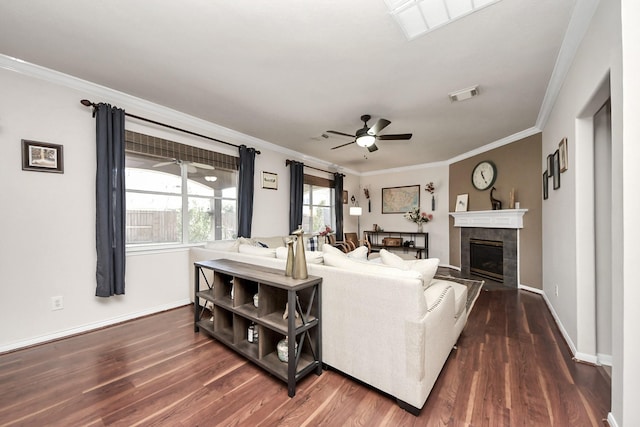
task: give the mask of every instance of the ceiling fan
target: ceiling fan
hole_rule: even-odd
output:
[[[202,169],[213,170],[216,168],[210,165],[196,162],[183,161],[178,159],[172,159],[174,160],[158,163],[153,165],[153,167],[160,167],[173,164],[187,164],[187,169],[189,173],[196,173],[198,168]]]
[[[331,148],[332,150],[346,146],[355,143],[362,147],[366,147],[370,153],[379,150],[375,143],[376,140],[407,140],[411,139],[412,135],[411,133],[403,134],[379,135],[378,133],[392,123],[384,118],[380,118],[370,129],[366,123],[371,119],[371,115],[362,115],[361,119],[364,123],[364,127],[356,131],[355,135],[348,134],[341,132],[330,130],[326,131],[329,133],[355,138],[354,141]]]

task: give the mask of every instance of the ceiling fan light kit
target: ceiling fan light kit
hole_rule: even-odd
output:
[[[385,0],[386,5],[390,13],[401,28],[406,38],[410,41],[433,30],[497,2],[501,0]]]

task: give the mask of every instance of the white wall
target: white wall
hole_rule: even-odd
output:
[[[616,253],[622,260],[618,278],[614,283],[613,307],[614,319],[613,353],[612,413],[618,425],[634,426],[640,424],[640,412],[637,407],[640,400],[640,366],[637,362],[640,358],[640,341],[638,337],[638,325],[640,325],[640,310],[636,307],[640,297],[640,288],[638,284],[638,269],[640,229],[637,224],[638,212],[640,212],[640,199],[638,195],[638,182],[640,182],[640,143],[640,85],[640,46],[638,42],[640,38],[640,3],[636,0],[621,0],[622,30],[622,81],[616,91],[624,87],[624,95],[617,125],[618,132],[622,132],[622,152],[618,154],[622,164],[623,204],[613,207],[622,210],[623,244],[622,253]]]
[[[422,211],[433,214],[434,219],[424,225],[424,231],[429,233],[429,257],[440,259],[441,265],[449,265],[449,221],[448,208],[449,168],[447,164],[435,164],[396,170],[382,171],[375,174],[364,174],[360,179],[360,204],[363,208],[363,215],[361,219],[361,230],[371,230],[374,223],[380,226],[386,231],[404,231],[408,232],[417,231],[417,225],[407,219],[401,214],[381,214],[382,203],[381,196],[383,188],[402,186],[420,185],[420,198]],[[433,182],[436,189],[435,193],[436,205],[435,211],[431,211],[431,195],[425,191],[425,187],[428,182]],[[368,187],[371,203],[371,212],[368,212],[367,203],[362,189]]]
[[[610,78],[612,129],[612,180],[611,209],[613,226],[611,235],[613,267],[612,294],[612,406],[609,420],[612,425],[640,425],[640,414],[637,410],[637,403],[640,399],[640,369],[636,362],[640,356],[636,325],[640,323],[640,313],[636,308],[640,293],[637,283],[637,267],[639,232],[637,225],[637,213],[640,208],[637,192],[640,171],[637,165],[640,160],[640,125],[637,118],[640,113],[640,87],[637,77],[640,73],[640,53],[637,42],[640,38],[637,22],[640,17],[640,4],[634,0],[601,0],[586,35],[581,44],[543,132],[543,157],[554,150],[561,138],[567,137],[569,141],[569,170],[562,175],[562,188],[558,191],[550,191],[550,198],[543,204],[543,271],[544,291],[578,356],[590,356],[595,350],[595,294],[593,274],[593,182],[593,123],[589,120],[603,100],[602,89]],[[554,286],[559,286],[559,295],[555,297]]]
[[[29,64],[15,63],[0,55],[0,140],[3,151],[0,161],[0,178],[5,184],[0,222],[1,249],[0,264],[0,352],[84,331],[189,303],[188,285],[189,271],[188,248],[127,253],[126,295],[107,298],[95,298],[95,122],[89,109],[78,102],[85,98],[95,102],[108,102],[140,116],[167,123],[232,143],[256,147],[262,153],[256,157],[255,191],[252,235],[260,236],[288,234],[289,198],[289,169],[285,163],[286,159],[303,160],[305,164],[327,170],[327,166],[301,157],[297,153],[124,94]],[[64,174],[21,171],[21,139],[27,139],[64,145]],[[174,131],[127,117],[126,129],[237,156],[237,148]],[[278,190],[261,189],[261,171],[278,173]],[[358,190],[359,176],[345,171],[345,188],[351,193]],[[64,310],[51,311],[52,296],[63,296]],[[306,168],[305,173],[330,178],[329,174]],[[345,214],[345,229],[350,230],[352,218]]]

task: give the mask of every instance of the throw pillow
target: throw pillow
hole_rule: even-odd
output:
[[[405,263],[403,259],[397,255],[385,249],[380,249],[380,257],[383,264],[403,270],[409,270],[409,265]]]
[[[360,246],[352,251],[347,253],[347,257],[349,258],[361,260],[365,260],[367,259],[368,249],[366,246]]]
[[[305,251],[305,258],[307,263],[316,264],[323,264],[323,252],[319,251]],[[286,260],[288,256],[288,249],[285,247],[279,247],[275,248],[276,254],[276,258]],[[296,252],[294,245],[294,256]]]
[[[307,239],[306,240],[306,249],[309,251],[316,251],[318,244],[317,236],[312,236]]]

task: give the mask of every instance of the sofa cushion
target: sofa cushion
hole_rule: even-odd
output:
[[[285,245],[284,239],[283,236],[272,236],[270,237],[253,237],[252,240],[265,245],[269,248],[276,248]]]
[[[247,244],[240,244],[238,250],[238,252],[252,255],[257,256],[269,257],[274,258],[276,257],[276,248],[267,248],[260,246],[254,246]]]
[[[237,252],[238,246],[236,240],[223,240],[209,241],[205,244],[205,248],[223,251],[232,251]]]
[[[323,252],[315,251],[305,251],[305,258],[307,263],[316,264],[323,264]],[[275,249],[276,253],[276,258],[286,260],[288,256],[288,249],[282,246]],[[296,253],[295,244],[294,246],[294,254]]]
[[[432,258],[416,260],[405,260],[389,251],[381,248],[380,253],[380,257],[383,264],[403,270],[415,270],[422,274],[423,278],[423,285],[425,289],[429,287],[435,274],[436,274],[439,263],[439,258]]]
[[[422,276],[419,272],[411,270],[402,270],[380,264],[375,264],[352,258],[347,257],[345,254],[340,255],[332,252],[324,252],[324,264],[330,266],[346,269],[352,272],[364,273],[389,277],[416,279],[422,281]]]

